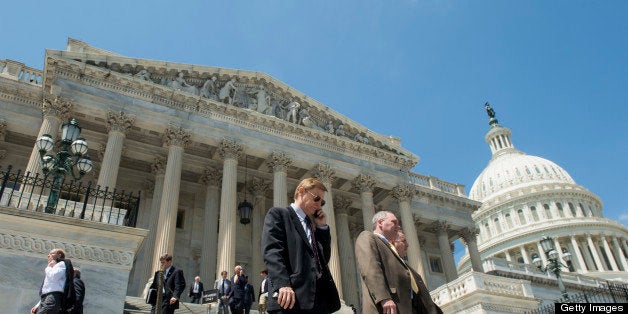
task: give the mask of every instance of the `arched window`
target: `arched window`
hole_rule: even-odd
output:
[[[574,205],[570,202],[569,201],[568,205],[571,212],[574,217],[578,216],[577,215],[576,209],[575,209]]]
[[[561,203],[556,202],[555,204],[558,210],[560,218],[561,217],[565,217],[564,211]]]
[[[532,217],[535,222],[538,221],[539,221],[539,216],[537,210],[535,206],[531,206],[530,209],[532,216]]]
[[[547,218],[548,219],[552,219],[551,211],[549,205],[547,204],[543,204],[543,206],[545,210],[545,214]]]
[[[514,226],[511,215],[509,213],[505,215],[506,222],[507,226],[509,229],[513,228],[513,224]]]
[[[494,220],[494,224],[496,229],[496,233],[499,234],[503,233],[502,232],[501,226],[500,223],[499,218],[495,218]]]
[[[526,224],[526,221],[525,216],[522,209],[519,209],[517,212],[519,219],[521,225]]]

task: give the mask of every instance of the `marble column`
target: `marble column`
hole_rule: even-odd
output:
[[[351,200],[337,195],[334,199],[334,206],[336,210],[338,242],[340,259],[342,272],[343,292],[346,304],[359,304],[359,298],[357,294],[358,288],[353,271],[356,267],[354,253],[354,246],[352,245],[348,219],[350,212]]]
[[[591,253],[587,242],[586,239],[584,239],[580,241],[580,248],[582,248],[581,252],[583,253],[583,256],[585,260],[586,266],[589,271],[596,271],[597,269]]]
[[[159,257],[165,253],[174,254],[174,248],[176,229],[176,221],[179,203],[179,196],[184,147],[190,142],[190,135],[188,131],[180,127],[169,127],[165,130],[163,138],[164,143],[168,148],[168,155],[160,206],[153,262],[156,270],[160,266]]]
[[[215,273],[216,269],[218,228],[218,212],[220,201],[220,186],[222,178],[220,171],[213,167],[207,165],[199,181],[206,186],[206,191],[204,209],[203,241],[201,250],[200,277],[207,282],[211,283],[220,276]]]
[[[253,177],[250,186],[249,190],[253,195],[253,209],[251,214],[252,222],[252,234],[251,238],[252,242],[252,269],[249,273],[249,280],[255,289],[259,289],[262,279],[259,274],[265,267],[261,251],[261,238],[266,210],[265,205],[266,196],[265,196],[269,189],[269,182],[261,178]]]
[[[628,271],[628,264],[626,260],[626,258],[621,248],[620,248],[618,239],[614,236],[612,236],[612,240],[614,248],[617,253],[617,259],[619,259],[622,266],[622,270],[624,271]]]
[[[510,263],[512,263],[512,258],[508,249],[506,250],[503,251],[503,252],[505,256],[505,259]]]
[[[467,227],[460,231],[460,236],[463,242],[467,247],[467,251],[468,251],[473,271],[478,272],[484,272],[481,260],[481,256],[478,249],[476,237],[479,232],[478,228],[471,228]]]
[[[399,206],[400,217],[398,217],[401,222],[401,226],[406,236],[408,244],[408,251],[407,253],[409,266],[416,270],[422,278],[427,278],[424,269],[423,262],[421,258],[421,246],[419,242],[417,229],[416,231],[414,216],[410,205],[415,192],[414,187],[407,185],[397,185],[392,189],[391,194],[393,198],[395,198]]]
[[[587,242],[595,263],[595,266],[598,271],[605,271],[605,269],[602,262],[600,258],[595,244],[593,243],[591,235],[587,233],[586,236],[586,240]]]
[[[625,251],[627,255],[628,253],[628,244],[627,244],[625,239],[621,238],[623,239],[620,239],[621,244],[624,250],[624,253]]]
[[[285,153],[281,152],[273,152],[266,161],[269,169],[273,170],[273,207],[284,207],[290,204],[287,197],[287,171],[293,160]]]
[[[453,280],[458,278],[458,276],[453,255],[451,248],[451,243],[448,236],[449,224],[445,221],[437,221],[433,224],[436,230],[440,252],[442,258],[445,275],[447,282],[451,282]]]
[[[145,180],[144,187],[146,199],[151,199],[151,204],[147,211],[149,217],[146,228],[149,231],[138,253],[133,277],[133,282],[129,284],[130,293],[135,293],[134,295],[141,295],[145,284],[150,280],[152,280],[155,269],[153,269],[153,257],[157,223],[158,217],[161,192],[162,191],[166,160],[162,157],[157,157],[151,167],[151,172],[154,176],[154,180],[150,179]]]
[[[524,264],[526,264],[530,265],[531,263],[528,253],[525,247],[525,245],[521,245],[520,248],[520,252],[522,256]]]
[[[367,175],[361,174],[355,178],[352,182],[353,187],[360,192],[363,223],[363,230],[369,231],[373,231],[372,220],[375,213],[373,198],[373,189],[376,183],[374,178]]]
[[[571,235],[570,237],[570,241],[577,260],[580,267],[580,272],[582,273],[586,273],[588,272],[586,264],[584,260],[578,244],[575,235]]]
[[[537,248],[538,254],[542,261],[542,266],[547,266],[548,264],[547,254],[546,254],[541,245],[540,242],[537,242]]]
[[[604,250],[606,254],[608,260],[610,264],[613,271],[619,271],[619,269],[616,262],[609,245],[607,241],[606,240],[606,236],[602,234],[601,238],[603,245]]]
[[[563,255],[562,247],[558,239],[559,238],[553,238],[556,251],[558,254],[559,261],[564,265],[567,265],[566,261],[564,260]]]
[[[107,111],[107,117],[106,124],[108,132],[108,139],[101,165],[97,183],[102,190],[108,187],[111,192],[116,186],[117,178],[122,154],[123,144],[127,131],[131,128],[135,121],[135,117],[129,116],[123,111],[117,112]]]
[[[237,171],[238,159],[243,152],[243,148],[238,142],[228,139],[223,139],[219,145],[219,154],[224,161],[223,166],[223,174],[220,209],[220,222],[218,238],[218,256],[216,273],[218,278],[221,271],[226,270],[230,273],[235,265],[235,257],[237,217],[236,218],[237,204]]]
[[[329,165],[323,164],[318,164],[312,171],[313,176],[318,179],[324,184],[328,191],[325,194],[325,198],[327,202],[323,209],[326,214],[327,223],[330,229],[331,235],[331,253],[330,260],[328,264],[331,273],[334,280],[341,299],[344,299],[343,294],[343,288],[341,275],[342,271],[340,264],[338,248],[338,234],[336,228],[335,216],[333,200],[332,183],[335,172]]]

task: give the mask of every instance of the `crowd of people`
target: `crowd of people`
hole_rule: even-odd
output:
[[[294,192],[294,202],[286,207],[274,207],[269,209],[265,217],[261,239],[262,254],[266,268],[259,273],[262,279],[257,295],[259,313],[332,313],[340,309],[341,305],[337,289],[328,266],[331,252],[331,235],[324,209],[326,186],[318,179],[308,178],[301,181]],[[358,268],[362,281],[362,296],[361,313],[367,314],[376,313],[394,314],[399,313],[419,313],[442,314],[441,309],[433,302],[421,276],[407,264],[408,243],[396,217],[391,211],[379,211],[372,217],[372,231],[362,231],[355,242],[355,254]],[[73,268],[62,249],[53,249],[48,255],[48,263],[40,291],[40,302],[32,308],[31,314],[83,313],[83,300],[86,292],[79,268]],[[219,314],[249,314],[256,297],[255,291],[242,265],[237,265],[231,278],[225,269],[213,285]],[[170,314],[179,308],[181,296],[187,287],[183,271],[173,266],[173,255],[165,254],[160,257],[161,269],[154,274],[147,302],[152,304],[152,314],[160,303],[161,313]],[[187,291],[191,303],[202,303],[205,286],[197,275]],[[359,311],[352,303],[351,308],[355,314]]]

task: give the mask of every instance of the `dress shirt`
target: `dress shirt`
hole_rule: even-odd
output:
[[[268,298],[268,291],[265,291],[265,284],[267,279],[265,278],[264,278],[261,284],[260,294],[265,294]]]
[[[195,282],[194,284],[193,293],[198,293],[199,291],[199,286],[198,282]]]
[[[298,217],[301,224],[304,229],[309,243],[312,244],[312,239],[310,230],[311,230],[306,220],[306,215],[303,210],[294,203],[290,203],[292,204],[290,205],[294,210]],[[327,226],[321,226],[323,227],[316,226],[316,228],[324,229],[325,230],[329,228],[328,224]]]
[[[65,262],[61,261],[62,262],[56,263],[53,267],[47,266],[45,269],[45,278],[42,286],[41,293],[46,294],[52,292],[63,292],[66,278],[66,267]]]

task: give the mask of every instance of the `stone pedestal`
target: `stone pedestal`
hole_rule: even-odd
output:
[[[84,303],[85,313],[122,313],[127,292],[127,284],[136,253],[147,234],[147,230],[100,223],[61,216],[4,207],[0,207],[0,283],[0,297],[4,313],[27,313],[39,300],[38,292],[44,276],[44,270],[47,264],[47,253],[53,248],[62,248],[66,253],[66,257],[72,260],[73,265],[80,268],[86,287],[86,297]]]

